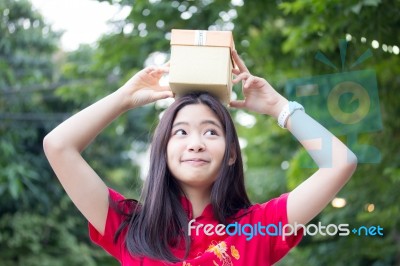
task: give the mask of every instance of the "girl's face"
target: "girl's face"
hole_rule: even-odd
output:
[[[203,188],[210,189],[216,178],[221,166],[225,151],[225,134],[222,125],[217,117],[209,107],[203,104],[192,104],[184,107],[178,112],[173,123],[171,134],[167,147],[167,160],[168,166],[172,174],[178,181],[183,189],[188,188]]]

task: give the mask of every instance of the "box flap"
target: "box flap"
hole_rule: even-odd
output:
[[[217,31],[195,30],[172,29],[171,34],[171,38],[170,45],[202,46],[228,47],[229,47],[231,51],[235,49],[232,31]],[[231,57],[232,66],[235,67],[235,63]]]
[[[171,40],[170,45],[189,45],[208,46],[229,47],[234,49],[234,45],[232,33],[231,31],[217,31],[195,30],[188,30],[172,29],[171,34]]]

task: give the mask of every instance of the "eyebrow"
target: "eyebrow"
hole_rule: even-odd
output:
[[[213,120],[204,120],[200,123],[201,125],[206,124],[210,124],[214,125],[222,130],[222,126],[221,128],[220,124]],[[172,128],[182,125],[189,125],[189,122],[185,122],[184,121],[180,122],[177,122],[173,124]]]

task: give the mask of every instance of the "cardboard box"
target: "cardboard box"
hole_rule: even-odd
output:
[[[231,98],[232,84],[232,72],[233,62],[231,56],[231,49],[234,49],[233,37],[231,31],[209,31],[187,30],[179,30],[173,29],[171,35],[171,55],[170,64],[169,83],[172,90],[178,97],[193,91],[206,91],[215,96],[225,104],[229,104]]]

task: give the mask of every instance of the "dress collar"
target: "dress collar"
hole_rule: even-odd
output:
[[[181,196],[180,199],[183,209],[184,209],[188,216],[189,220],[193,219],[193,210],[192,205],[190,201],[187,197],[183,196]],[[210,203],[205,207],[200,216],[196,217],[196,221],[197,219],[206,218],[213,218],[214,216],[212,206],[212,204]]]

